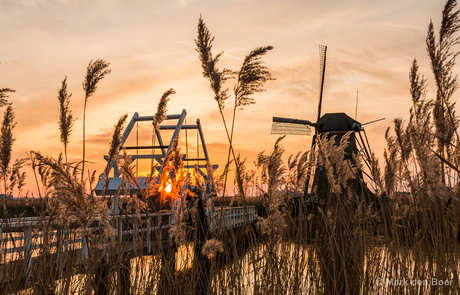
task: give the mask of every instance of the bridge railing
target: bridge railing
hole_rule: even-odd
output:
[[[49,249],[55,253],[62,251],[81,249],[83,257],[87,256],[89,241],[79,233],[76,223],[66,228],[60,228],[57,221],[53,221],[50,226],[49,218],[31,217],[29,218],[11,219],[0,222],[0,264],[19,259],[24,259],[30,267],[31,258],[39,255],[39,249]],[[170,230],[174,223],[175,213],[159,213],[141,214],[139,220],[139,215],[118,215],[110,216],[110,223],[115,230],[114,237],[121,248],[124,241],[131,238],[132,244],[132,251],[136,251],[141,244],[152,252],[152,241],[159,240],[170,241],[172,238]],[[213,218],[211,218],[211,230],[215,229],[217,222],[226,229],[232,229],[241,226],[245,223],[254,223],[254,205],[246,207],[215,207],[213,211]],[[101,222],[96,218],[88,230],[96,235],[101,229]]]
[[[214,207],[213,218],[211,225],[211,230],[215,230],[216,224],[219,223],[226,229],[230,229],[234,228],[239,227],[246,223],[253,223],[255,219],[255,206],[246,206],[244,207]]]
[[[76,223],[64,228],[60,228],[57,221],[49,222],[49,218],[32,217],[32,218],[9,219],[0,223],[0,263],[4,263],[22,258],[27,260],[38,255],[38,250],[47,248],[56,251],[73,249],[72,250],[82,249],[84,256],[88,246],[88,241],[79,232]],[[110,217],[110,223],[115,230],[114,237],[120,245],[125,237],[128,235],[138,236],[145,233],[146,245],[151,252],[153,235],[156,231],[161,239],[162,233],[169,233],[173,218],[174,213],[151,213],[149,214],[141,214],[139,220],[137,215],[118,215]],[[100,219],[96,219],[87,230],[96,234],[101,230]],[[133,248],[135,248],[137,240],[133,238],[134,243]]]

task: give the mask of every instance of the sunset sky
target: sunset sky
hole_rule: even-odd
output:
[[[408,118],[410,103],[408,73],[413,59],[418,58],[421,73],[427,77],[429,86],[428,98],[434,97],[433,82],[425,47],[425,39],[429,20],[433,20],[437,33],[444,1],[436,0],[297,1],[259,0],[220,1],[202,0],[163,1],[79,0],[0,0],[0,88],[8,87],[17,91],[9,95],[16,115],[14,158],[24,158],[27,150],[38,150],[55,157],[64,149],[59,141],[57,95],[62,80],[67,76],[73,114],[77,117],[70,140],[69,157],[71,161],[80,161],[82,149],[82,117],[84,98],[82,83],[89,61],[101,58],[109,62],[112,73],[102,80],[94,96],[89,99],[87,107],[87,153],[91,168],[102,172],[114,125],[120,116],[127,113],[130,119],[136,110],[141,115],[153,115],[163,92],[172,87],[178,92],[171,97],[168,107],[170,115],[186,109],[188,124],[200,117],[212,163],[222,166],[216,173],[222,173],[228,146],[222,122],[208,82],[204,78],[195,48],[196,28],[200,14],[215,38],[213,53],[224,52],[218,66],[238,70],[245,56],[258,46],[273,45],[274,49],[263,58],[276,80],[266,83],[266,91],[255,95],[256,104],[237,112],[234,147],[246,157],[251,169],[258,153],[271,150],[277,136],[269,134],[273,115],[316,121],[319,87],[319,44],[328,46],[323,112],[345,112],[354,118],[356,95],[359,90],[358,121],[363,123],[385,117],[383,121],[365,127],[372,147],[379,156],[383,154],[385,130],[396,117]],[[284,141],[287,155],[309,149],[312,137],[288,136]],[[227,121],[231,121],[232,97],[226,103],[225,113]],[[29,176],[27,189],[34,190]],[[229,80],[228,87],[232,89],[234,81]],[[140,128],[150,136],[149,128]]]

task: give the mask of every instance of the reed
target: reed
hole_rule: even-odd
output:
[[[243,185],[243,181],[240,176],[243,174],[240,167],[235,153],[233,147],[233,138],[236,110],[242,110],[244,107],[255,103],[254,94],[258,92],[262,92],[264,84],[270,80],[274,80],[268,68],[262,64],[264,64],[261,57],[274,48],[270,46],[259,47],[250,52],[244,59],[241,69],[236,72],[225,68],[220,71],[217,67],[217,63],[223,53],[220,53],[213,57],[212,51],[212,42],[215,41],[200,15],[197,28],[198,32],[195,42],[203,70],[203,76],[210,81],[210,86],[214,93],[214,98],[217,102],[229,143],[229,147],[227,163],[230,163],[230,154],[232,154],[236,170],[236,181],[240,196],[244,199],[245,195]],[[224,85],[226,81],[235,77],[236,75],[237,81],[234,87],[234,96],[235,100],[234,104],[231,129],[229,133],[223,112],[225,99],[229,99],[228,88],[224,89]],[[224,194],[226,188],[228,172],[227,168],[224,175]]]
[[[9,96],[5,93],[11,92],[15,92],[16,91],[9,88],[0,88],[0,106],[3,106],[9,103],[8,102],[6,99]]]
[[[72,126],[74,125],[74,119],[71,110],[69,106],[72,94],[67,92],[67,77],[61,82],[61,87],[58,93],[58,99],[59,103],[58,107],[59,115],[59,119],[58,123],[60,132],[60,139],[64,147],[65,162],[67,163],[67,147],[69,143],[69,138],[71,134],[72,130]]]
[[[87,72],[84,80],[82,84],[83,89],[85,93],[84,105],[83,114],[83,152],[82,161],[81,178],[83,179],[85,171],[84,169],[85,163],[85,148],[86,140],[85,142],[86,124],[86,108],[88,99],[94,94],[100,81],[107,75],[112,71],[108,68],[110,64],[98,58],[95,62],[91,61],[87,67]]]
[[[367,198],[356,177],[364,159],[361,154],[355,155],[356,167],[343,157],[349,134],[337,145],[334,137],[317,137],[317,150],[293,155],[284,161],[283,136],[276,141],[272,150],[258,154],[256,171],[248,170],[245,159],[239,155],[235,157],[238,193],[247,197],[233,200],[245,206],[257,204],[259,212],[256,225],[247,225],[231,231],[225,229],[225,216],[217,213],[212,219],[214,230],[207,228],[205,211],[212,209],[211,194],[206,194],[206,184],[224,184],[224,175],[216,175],[214,180],[204,179],[197,173],[187,178],[177,140],[173,145],[161,167],[158,183],[148,178],[147,189],[141,189],[129,155],[119,149],[120,135],[127,116],[122,117],[115,126],[109,153],[119,164],[124,183],[139,187],[139,194],[129,198],[123,225],[129,231],[129,237],[121,238],[113,230],[120,221],[109,216],[107,202],[95,196],[93,188],[80,178],[81,164],[65,163],[62,156],[54,159],[33,151],[30,158],[37,173],[37,183],[46,187],[40,193],[49,196],[47,218],[43,215],[33,231],[28,232],[39,243],[40,258],[29,265],[20,244],[15,244],[15,254],[2,254],[0,293],[45,294],[410,294],[458,294],[460,290],[460,201],[457,129],[458,117],[454,112],[452,95],[457,88],[455,83],[437,83],[436,99],[427,99],[426,79],[419,71],[418,62],[414,60],[409,71],[411,105],[408,122],[396,118],[393,126],[387,130],[383,170],[374,154],[369,157],[374,198]],[[441,36],[437,43],[431,23],[427,44],[433,69],[445,74],[438,77],[453,82],[452,64],[457,53],[451,53],[450,41],[459,23],[454,1],[448,0],[443,13]],[[213,57],[210,53],[212,39],[200,17],[201,33],[199,51],[205,77],[212,79],[219,71],[214,67],[220,55]],[[323,166],[322,182],[312,190],[312,196],[325,201],[322,205],[303,198],[303,187],[309,167]],[[86,258],[81,256],[78,243],[60,244],[61,236],[89,241]],[[2,219],[3,238],[15,235],[12,222]],[[213,204],[233,206],[222,188]],[[225,91],[216,88],[216,95],[219,108],[223,108]],[[147,233],[140,231],[148,224],[159,227],[150,233],[150,246],[147,241]],[[170,230],[161,227],[172,218],[176,221]],[[149,220],[141,215],[147,212],[158,214]],[[250,198],[248,192],[253,187],[258,198]],[[166,247],[160,237],[172,236]],[[166,183],[171,184],[171,194],[165,194]],[[298,198],[291,198],[292,192],[300,194]],[[26,271],[30,281],[24,281]],[[314,164],[308,159],[319,159]]]

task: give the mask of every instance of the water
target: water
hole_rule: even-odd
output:
[[[293,243],[280,243],[275,246],[269,245],[261,245],[251,248],[243,255],[234,259],[218,268],[216,264],[212,262],[211,275],[211,287],[214,294],[274,294],[278,293],[291,294],[297,291],[303,294],[316,294],[321,287],[320,266],[314,245],[297,245]],[[397,250],[388,246],[369,246],[365,249],[362,282],[362,294],[403,294],[408,293],[422,294],[429,293],[434,288],[441,288],[455,295],[459,290],[459,283],[458,279],[460,271],[457,254],[448,261],[433,261],[428,254],[409,248],[401,248]],[[141,256],[130,260],[131,273],[130,278],[130,283],[132,294],[156,294],[161,272],[161,260],[159,256]],[[179,247],[176,254],[176,263],[175,268],[178,273],[184,273],[192,267],[193,255],[193,244],[186,244]],[[87,275],[74,275],[71,280],[72,294],[84,294]],[[57,294],[63,289],[65,280],[59,280],[56,285]],[[433,280],[449,284],[448,286],[433,286]],[[32,294],[32,289],[24,290],[19,294]],[[115,273],[110,279],[115,283],[118,275]],[[449,276],[440,276],[447,271]],[[439,263],[443,267],[436,267]]]

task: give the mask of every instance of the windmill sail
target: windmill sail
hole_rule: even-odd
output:
[[[311,135],[311,126],[313,125],[310,121],[306,120],[293,119],[287,118],[273,117],[273,121],[272,125],[271,134],[290,135],[304,135],[308,136]]]
[[[320,52],[320,92],[318,110],[318,114],[317,121],[320,119],[321,115],[322,98],[323,94],[324,80],[325,76],[326,58],[327,46],[321,45],[319,46]]]

